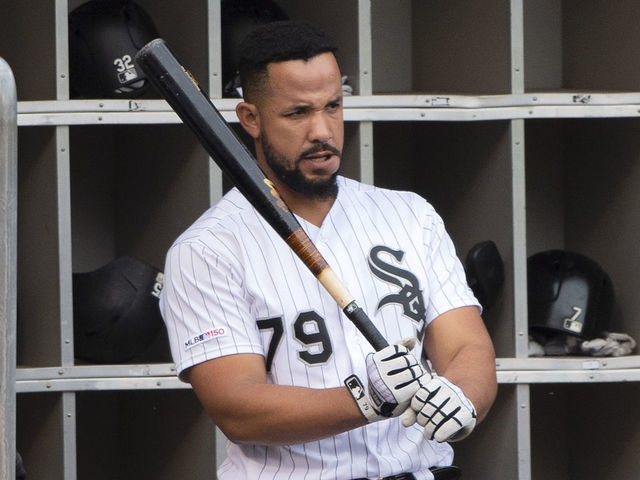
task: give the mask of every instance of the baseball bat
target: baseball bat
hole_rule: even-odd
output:
[[[182,120],[195,134],[204,148],[219,166],[231,179],[235,185],[264,218],[285,241],[334,299],[346,315],[376,350],[386,347],[388,343],[327,263],[305,232],[272,183],[260,168],[253,156],[236,135],[190,73],[180,63],[163,39],[157,38],[144,46],[136,55],[136,61],[148,78]]]

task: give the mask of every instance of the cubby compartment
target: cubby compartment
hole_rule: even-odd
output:
[[[18,395],[16,411],[16,449],[21,455],[29,480],[60,480],[64,479],[63,422],[62,394],[56,393],[37,394],[32,392]]]
[[[126,69],[135,68],[134,58],[117,57],[142,41],[149,41],[156,37],[162,37],[179,59],[208,91],[209,70],[209,46],[207,4],[206,0],[191,1],[188,8],[183,8],[180,2],[173,0],[150,1],[146,0],[136,0],[130,14],[125,12],[121,20],[112,20],[122,22],[122,26],[115,23],[108,30],[112,36],[104,45],[99,46],[98,38],[83,39],[90,36],[90,32],[99,31],[95,28],[82,31],[77,35],[71,34],[68,39],[69,49],[69,74],[71,97],[75,99],[90,98],[118,98],[127,99],[132,97],[146,99],[161,98],[154,88],[143,88],[136,93],[119,95],[108,92],[101,94],[90,93],[100,88],[93,86],[87,86],[83,83],[91,81],[102,71],[96,66],[114,64],[113,75],[122,75],[117,73]],[[70,31],[73,31],[72,21],[76,9],[85,7],[87,0],[68,0],[68,6]],[[139,14],[146,14],[151,25],[147,25],[145,20],[137,18]],[[73,60],[83,64],[76,70],[72,64]],[[74,71],[82,73],[83,77],[74,78]],[[75,51],[80,52],[77,59],[71,53]],[[82,45],[74,49],[77,41]],[[114,58],[103,58],[109,54]],[[144,75],[139,70],[137,75]],[[122,46],[119,50],[115,45]],[[123,22],[128,22],[125,28]],[[156,34],[152,34],[151,28]]]
[[[531,386],[531,415],[536,420],[531,423],[532,478],[537,479],[559,480],[574,479],[588,480],[621,478],[628,479],[636,478],[640,467],[640,458],[637,454],[637,446],[640,439],[640,418],[632,412],[640,399],[640,390],[636,383],[596,383],[592,384],[540,384]]]
[[[130,478],[164,480],[189,477],[194,478],[215,478],[215,438],[214,427],[192,391],[187,389],[159,391],[129,390],[120,391],[82,392],[76,393],[77,429],[77,462],[78,478],[90,478],[98,480],[126,479]]]
[[[490,240],[495,243],[504,264],[505,281],[495,303],[484,312],[483,317],[494,341],[498,356],[513,356],[514,323],[513,318],[513,284],[512,267],[513,263],[511,170],[510,149],[510,122],[418,122],[414,123],[376,122],[374,129],[375,184],[384,187],[413,191],[427,199],[442,217],[463,264],[470,249],[479,242]]]
[[[404,1],[392,2],[377,0],[371,1],[373,66],[373,92],[377,94],[394,93],[440,93],[477,95],[482,94],[505,94],[511,91],[510,20],[510,2],[505,0],[496,1],[460,2],[438,2]]]
[[[635,273],[640,266],[640,260],[633,252],[640,234],[640,193],[637,187],[640,181],[640,122],[636,119],[573,119],[569,120],[528,121],[526,125],[527,191],[527,237],[528,255],[550,249],[562,249],[585,255],[598,263],[611,278],[620,312],[613,318],[609,331],[627,333],[637,341],[640,337],[640,327],[636,320],[640,302],[637,293],[640,283]]]
[[[640,73],[640,32],[637,27],[640,16],[640,4],[632,0],[609,2],[605,0],[524,0],[524,28],[525,90],[531,91],[567,89],[593,91],[640,91],[640,85],[637,80]]]
[[[71,201],[73,273],[91,273],[125,255],[163,271],[166,252],[175,238],[209,206],[209,158],[188,129],[181,125],[74,126],[70,129],[71,157]],[[164,325],[158,338],[150,340],[151,346],[140,351],[135,361],[171,362]]]
[[[58,273],[58,206],[56,133],[54,128],[43,128],[19,129],[18,140],[18,263],[17,321],[18,343],[17,347],[18,365],[39,367],[57,365],[60,361],[60,341],[61,337],[59,292],[60,284]]]
[[[15,78],[18,101],[51,100],[56,99],[56,38],[54,10],[54,1],[43,2],[36,0],[15,1],[11,0],[0,0],[0,56],[10,65]]]

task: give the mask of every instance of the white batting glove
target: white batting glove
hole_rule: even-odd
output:
[[[407,409],[402,416],[401,421],[404,427],[412,426],[415,422],[424,427],[425,435],[430,439],[439,442],[453,442],[461,440],[469,435],[476,425],[476,412],[472,404],[459,387],[452,383],[444,377],[434,375],[430,381],[426,378],[422,380],[423,384],[411,401],[411,408]]]
[[[420,387],[419,380],[425,373],[416,358],[410,351],[416,343],[416,338],[402,340],[399,344],[389,346],[377,352],[368,354],[366,360],[368,379],[368,390],[365,390],[357,375],[353,375],[346,379],[345,383],[364,416],[371,422],[381,420],[385,418],[398,416],[408,408],[412,398]]]

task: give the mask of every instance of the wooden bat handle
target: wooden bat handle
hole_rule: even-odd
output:
[[[294,232],[285,240],[292,249],[305,264],[337,303],[346,315],[377,351],[388,346],[388,342],[375,327],[362,308],[358,306],[354,298],[325,260],[301,227]]]

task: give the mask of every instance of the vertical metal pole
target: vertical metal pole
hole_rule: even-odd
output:
[[[511,120],[512,163],[513,239],[514,285],[515,353],[516,358],[526,358],[528,354],[527,285],[526,256],[526,186],[525,163],[525,124],[523,119]],[[518,480],[531,480],[530,402],[530,387],[526,384],[518,384],[516,388],[518,471]],[[523,0],[511,0],[510,6],[511,12],[511,94],[524,94],[525,87],[524,64],[524,9]]]
[[[525,190],[526,186],[524,145],[525,141],[524,120],[511,120],[512,145],[513,230],[514,292],[515,344],[515,357],[525,359],[528,355],[528,327],[526,252],[526,211]],[[516,387],[518,471],[518,480],[531,480],[530,397],[530,385],[519,383]]]
[[[17,282],[16,278],[17,250],[17,102],[15,81],[11,69],[4,60],[0,58],[0,438],[0,480],[15,479],[16,396],[15,385],[16,351],[16,295]]]
[[[358,48],[359,56],[359,96],[372,95],[372,41],[371,0],[358,0],[358,40],[359,44]],[[360,179],[363,183],[374,184],[373,128],[373,123],[369,121],[363,121],[359,123],[360,161]]]
[[[57,100],[67,100],[70,98],[69,93],[69,71],[68,38],[68,0],[55,0],[55,11],[56,57],[56,96]]]
[[[60,362],[61,366],[72,366],[74,362],[73,329],[71,220],[70,142],[68,126],[56,126],[57,186],[58,218],[58,241],[60,316],[61,322],[60,329],[61,355]],[[55,0],[56,73],[56,98],[60,101],[69,100],[68,14],[69,10],[68,0]],[[76,398],[74,392],[63,392],[61,398],[63,460],[64,480],[75,480],[77,476],[76,413]]]
[[[358,0],[358,33],[359,71],[359,96],[372,95],[372,41],[371,18],[371,0]]]
[[[209,77],[209,90],[211,98],[222,98],[223,93],[222,76],[222,65],[221,14],[221,0],[208,0],[208,55]],[[223,186],[223,176],[221,170],[214,161],[209,161],[209,200],[210,206],[214,204],[224,195]]]
[[[511,94],[517,94],[524,93],[524,13],[523,0],[511,0],[510,8],[511,30]]]
[[[222,65],[221,14],[221,5],[220,0],[208,0],[208,55],[209,81],[208,90],[212,98],[222,98]]]

